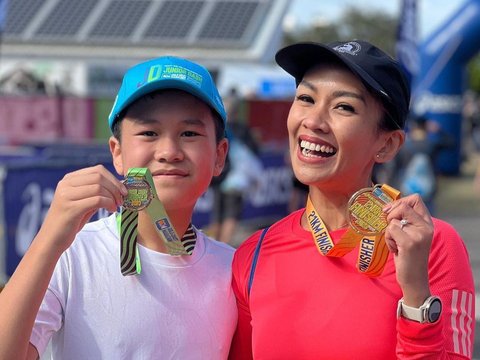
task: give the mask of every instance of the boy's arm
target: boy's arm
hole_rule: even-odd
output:
[[[78,232],[98,209],[103,208],[113,212],[123,203],[123,197],[127,192],[123,184],[112,174],[102,166],[97,166],[83,169],[67,174],[58,184],[52,203],[42,226],[11,278],[0,295],[0,359],[26,359],[35,359],[38,355],[36,350],[29,342],[30,337],[37,313],[43,299],[56,264],[62,253],[70,246]]]

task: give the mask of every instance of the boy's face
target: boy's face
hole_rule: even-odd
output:
[[[216,144],[214,119],[210,109],[205,103],[190,94],[176,90],[170,90],[148,95],[138,100],[129,107],[121,124],[121,140],[110,137],[110,146],[116,171],[124,176],[130,167],[147,167],[151,171],[158,195],[160,199],[168,210],[187,208],[192,208],[197,200],[207,189],[213,176],[219,175],[223,168],[228,147],[227,141],[223,139],[220,143]]]

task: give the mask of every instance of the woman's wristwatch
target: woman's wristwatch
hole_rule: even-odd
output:
[[[421,323],[435,323],[440,317],[442,310],[442,304],[440,298],[433,296],[429,296],[419,308],[416,308],[405,305],[403,298],[399,300],[397,310],[397,318],[401,317]]]

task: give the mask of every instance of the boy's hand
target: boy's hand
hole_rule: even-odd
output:
[[[41,230],[44,230],[48,232],[47,236],[54,244],[61,253],[70,246],[75,236],[89,220],[98,209],[103,208],[113,212],[123,203],[123,197],[127,195],[127,190],[121,182],[101,164],[93,167],[86,168],[66,174],[64,177],[57,185],[53,200]]]

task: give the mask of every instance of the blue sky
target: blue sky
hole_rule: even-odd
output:
[[[398,17],[401,6],[401,0],[303,0],[293,0],[285,21],[292,22],[298,25],[305,25],[317,21],[335,21],[342,13],[345,8],[351,6],[374,10],[379,10]],[[420,35],[420,39],[427,36],[446,20],[461,6],[468,0],[418,0],[418,16]]]

